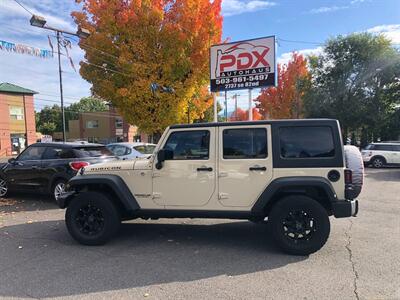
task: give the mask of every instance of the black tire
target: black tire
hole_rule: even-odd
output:
[[[61,192],[61,190],[59,190],[60,186],[63,186],[62,191],[66,190],[65,189],[65,185],[67,184],[67,180],[63,179],[59,179],[55,181],[52,186],[51,193],[52,198],[57,202],[57,198]]]
[[[115,235],[119,228],[121,221],[120,215],[117,208],[107,196],[101,193],[93,192],[85,192],[79,194],[73,198],[67,208],[65,217],[67,229],[73,238],[80,243],[86,245],[102,245],[109,241],[111,237]]]
[[[321,249],[328,239],[330,232],[330,224],[328,215],[324,207],[312,198],[301,195],[292,195],[283,198],[274,205],[268,219],[270,224],[271,232],[276,242],[281,249],[290,254],[299,255],[308,255]]]
[[[371,160],[371,166],[374,168],[381,168],[385,166],[386,162],[384,158],[380,157],[376,157]]]
[[[0,178],[0,199],[2,198],[6,198],[9,194],[9,189],[8,184],[6,180],[2,178]]]

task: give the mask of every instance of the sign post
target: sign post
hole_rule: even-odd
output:
[[[249,89],[249,120],[253,120],[252,111],[252,89],[277,85],[276,78],[276,49],[275,36],[270,36],[261,38],[216,45],[211,46],[210,53],[210,89],[212,93],[224,91]],[[217,113],[216,99],[214,94],[214,121]]]
[[[217,100],[216,93],[214,92],[212,92],[213,97],[214,113],[214,122],[218,122],[218,115],[217,104]]]
[[[248,102],[249,109],[249,121],[252,121],[253,119],[252,104],[252,89],[247,90],[249,91],[249,101],[248,99],[249,103]]]

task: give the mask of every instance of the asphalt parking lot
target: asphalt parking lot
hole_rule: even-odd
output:
[[[132,221],[123,224],[120,234],[109,244],[99,247],[87,247],[79,245],[70,238],[63,221],[64,211],[57,208],[51,200],[40,196],[19,195],[0,201],[0,298],[57,298],[112,299],[335,299],[400,299],[400,169],[367,170],[364,189],[360,197],[360,212],[358,217],[349,219],[332,219],[331,236],[324,248],[309,257],[299,257],[282,254],[268,235],[266,226],[243,221],[217,220],[193,220],[187,219],[148,221]]]

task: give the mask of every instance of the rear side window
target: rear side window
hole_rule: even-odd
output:
[[[61,153],[63,149],[55,147],[47,147],[43,155],[43,159],[59,159],[60,157],[60,153]]]
[[[173,160],[188,160],[209,159],[209,152],[210,132],[207,130],[199,130],[197,131],[187,131],[175,132],[171,133],[163,149],[168,149],[173,151]]]
[[[390,145],[387,145],[378,144],[374,145],[374,150],[383,151],[394,151],[394,146]]]
[[[80,147],[74,148],[74,150],[78,157],[95,157],[112,156],[114,155],[111,151],[104,146],[95,146],[91,147]]]
[[[287,159],[294,158],[327,158],[335,156],[335,151],[333,133],[330,127],[326,126],[316,127],[282,127],[279,129],[280,149],[280,156]]]
[[[139,152],[143,154],[152,154],[154,152],[155,146],[151,145],[141,145],[139,146],[135,146],[134,149]]]
[[[267,133],[266,129],[262,128],[251,128],[247,129],[227,129],[223,130],[223,159],[261,159],[267,157]]]

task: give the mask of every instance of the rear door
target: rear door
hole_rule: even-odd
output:
[[[398,164],[400,164],[400,144],[398,145],[393,145],[393,163]]]
[[[251,206],[269,183],[272,178],[271,131],[270,125],[253,125],[251,126],[227,126],[219,127],[219,172],[218,170],[219,200],[223,206],[232,207],[247,207]]]

